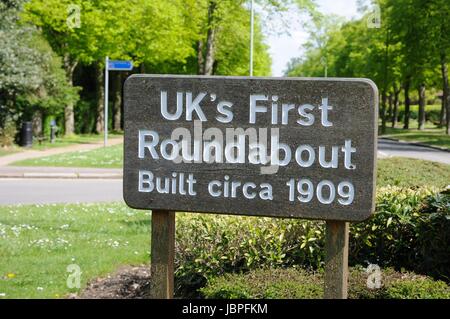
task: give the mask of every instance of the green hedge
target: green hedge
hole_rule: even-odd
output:
[[[179,214],[177,218],[176,251],[176,288],[179,295],[187,296],[205,285],[208,279],[227,273],[236,273],[245,272],[262,267],[290,267],[297,265],[307,269],[322,269],[324,257],[324,222],[302,220],[211,215]],[[436,189],[413,189],[392,187],[378,189],[376,213],[368,221],[352,225],[350,231],[350,250],[349,261],[351,265],[375,263],[383,267],[403,268],[447,280],[450,276],[450,255],[447,250],[450,245],[450,195],[448,190],[440,192]]]
[[[209,280],[206,286],[200,289],[202,297],[220,299],[316,299],[323,298],[323,274],[316,272],[308,272],[303,269],[263,269],[255,270],[245,274],[229,274]],[[349,279],[349,299],[450,299],[450,288],[444,281],[436,281],[428,277],[405,272],[403,273],[397,272],[392,269],[381,270],[381,287],[373,289],[368,288],[367,283],[370,275],[364,269],[356,268],[350,270]]]

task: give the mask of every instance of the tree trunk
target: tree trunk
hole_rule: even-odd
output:
[[[392,128],[395,128],[398,118],[398,113],[399,99],[399,95],[401,91],[401,87],[397,87],[397,86],[394,82],[394,98],[393,105],[392,124]]]
[[[96,132],[100,133],[104,132],[104,100],[105,96],[104,87],[104,81],[103,68],[99,65],[101,64],[97,64],[95,68],[96,70],[96,87],[97,95],[96,93],[97,103],[97,111]]]
[[[444,127],[446,123],[446,115],[447,117],[446,110],[446,100],[443,95],[442,97],[441,106],[439,121],[439,127]]]
[[[203,45],[203,41],[199,40],[197,44],[197,57],[198,69],[198,73],[199,75],[203,75],[204,73],[204,58]]]
[[[32,124],[33,136],[37,136],[38,137],[42,136],[43,130],[43,115],[41,110],[38,110],[33,113],[32,122]]]
[[[388,96],[388,109],[387,113],[386,120],[387,121],[392,118],[393,106],[393,94],[391,91]]]
[[[64,110],[65,128],[65,135],[68,136],[73,135],[75,130],[74,127],[75,123],[74,114],[74,106],[72,102],[71,102],[66,105]],[[73,76],[75,68],[78,62],[72,59],[69,54],[65,54],[63,59],[65,72],[66,72],[66,76],[68,81],[71,86],[73,85]]]
[[[409,95],[410,83],[410,78],[407,78],[404,85],[405,106],[404,113],[404,124],[403,129],[409,129],[410,108],[410,99]]]
[[[426,90],[425,85],[423,82],[419,87],[418,91],[419,95],[419,105],[418,124],[418,128],[419,130],[423,130],[425,129],[426,113],[425,115],[426,95]]]
[[[449,124],[448,126],[450,114],[449,112],[450,104],[450,92],[448,76],[448,70],[445,53],[441,53],[441,71],[443,82],[443,87],[442,106],[440,120],[441,126],[447,125],[446,126],[447,135],[448,133],[450,136],[449,128]]]
[[[116,72],[115,76],[114,77],[114,100],[113,104],[114,116],[114,120],[113,127],[114,131],[121,131],[121,118],[122,96],[122,77],[120,72]]]
[[[381,102],[382,100],[381,107],[381,112],[380,116],[382,121],[381,130],[381,134],[385,134],[386,130],[386,109],[387,95],[385,90],[382,91],[382,95]]]
[[[215,13],[217,5],[216,0],[210,0],[208,10],[207,29],[207,33],[205,53],[203,72],[203,75],[213,75],[213,70],[215,59],[215,40],[216,36]]]

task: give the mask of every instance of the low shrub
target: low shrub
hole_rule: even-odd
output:
[[[210,279],[205,287],[200,289],[202,297],[220,299],[242,299],[246,298],[263,299],[318,299],[323,298],[323,274],[319,272],[310,272],[300,269],[258,269],[245,274],[227,274],[223,276]],[[357,267],[350,270],[348,297],[352,299],[423,299],[427,298],[440,299],[450,299],[450,288],[446,283],[412,273],[404,272],[397,272],[389,268],[381,271],[381,287],[370,289],[367,284],[370,273],[361,267]]]
[[[206,298],[227,299],[308,299],[322,298],[323,294],[323,286],[320,275],[300,269],[290,268],[292,269],[257,269],[245,274],[229,274],[219,277],[211,278],[205,287],[200,289],[202,296]]]
[[[177,218],[176,272],[177,288],[180,294],[185,295],[205,285],[207,279],[213,276],[221,275],[225,273],[247,271],[263,266],[276,267],[299,264],[312,268],[318,268],[323,259],[322,239],[323,235],[323,223],[313,221],[250,217],[238,217],[219,215],[187,215],[179,214]]]
[[[242,273],[263,267],[278,268],[300,266],[308,270],[319,270],[323,267],[324,253],[324,223],[319,221],[213,215],[178,214],[177,218],[176,251],[176,288],[179,295],[188,296],[204,286],[209,279],[228,273]],[[368,221],[351,225],[349,263],[353,265],[375,263],[383,267],[403,268],[434,276],[440,279],[448,280],[450,273],[450,255],[447,250],[450,245],[450,195],[448,190],[440,192],[436,189],[412,189],[393,187],[388,187],[378,190],[376,212]]]
[[[12,119],[7,119],[4,124],[4,128],[0,127],[0,147],[11,147],[14,143],[15,137],[17,133],[16,125]]]
[[[391,266],[397,269],[404,268],[427,274],[440,279],[448,280],[450,275],[450,255],[448,251],[450,244],[450,188],[441,192],[431,189],[402,189],[395,187],[388,187],[378,190],[377,199],[376,213],[366,222],[353,224],[350,231],[350,245],[349,260],[351,264],[360,264],[375,263],[384,267]]]

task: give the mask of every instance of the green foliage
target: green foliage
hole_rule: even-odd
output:
[[[68,56],[74,61],[86,64],[98,63],[102,65],[106,55],[113,59],[133,59],[136,66],[143,62],[150,63],[161,63],[167,61],[184,61],[193,51],[191,45],[194,34],[184,23],[190,24],[185,18],[185,11],[179,9],[183,7],[183,2],[179,0],[169,1],[156,0],[152,1],[139,0],[135,1],[94,1],[80,0],[76,1],[68,0],[32,0],[27,4],[23,18],[41,27],[52,46],[61,56]],[[81,25],[73,27],[66,22],[69,18],[67,10],[70,4],[79,5]]]
[[[19,1],[3,2],[0,2],[0,41],[2,44],[0,47],[0,92],[4,95],[10,97],[26,91],[35,89],[42,81],[40,74],[41,69],[38,62],[40,59],[39,52],[34,49],[31,45],[31,40],[35,31],[32,27],[19,25],[17,22],[21,6],[24,1]]]
[[[380,6],[381,22],[379,27],[369,27],[367,23],[370,13],[357,20],[352,20],[341,25],[333,22],[330,27],[326,24],[332,17],[317,19],[306,47],[306,51],[302,58],[295,58],[291,62],[286,73],[289,76],[323,76],[326,64],[328,71],[328,76],[337,77],[364,77],[372,79],[379,88],[381,97],[380,102],[380,117],[385,125],[387,118],[387,96],[402,87],[414,95],[421,84],[442,89],[444,76],[441,72],[441,67],[448,64],[450,52],[450,44],[449,37],[450,23],[447,18],[450,12],[450,2],[445,0],[428,1],[420,0],[380,0],[372,3]],[[428,116],[428,120],[438,124],[441,114],[434,112]],[[403,118],[402,111],[399,118]],[[413,113],[413,118],[418,115]]]
[[[34,28],[17,24],[19,14],[23,1],[14,1],[0,2],[0,3],[0,42],[2,45],[0,47],[0,128],[4,126],[6,120],[13,118],[16,120],[19,115],[14,105],[18,95],[35,90],[42,84],[43,80],[41,75],[42,71],[40,62],[41,58],[38,50],[31,46],[32,38],[36,31]]]
[[[65,72],[62,67],[62,63],[61,58],[54,53],[46,40],[39,34],[35,34],[30,43],[38,52],[40,61],[37,62],[40,65],[42,82],[35,91],[26,91],[18,98],[17,107],[20,107],[23,114],[30,120],[33,113],[39,111],[47,115],[57,115],[62,113],[65,105],[76,103],[79,98],[78,94],[79,88],[71,85],[67,80]]]
[[[95,101],[91,99],[80,99],[74,108],[75,118],[75,131],[77,134],[84,133],[91,133],[95,130],[96,113],[91,111],[96,108]]]
[[[376,263],[382,266],[392,266],[399,269],[403,267],[431,275],[438,278],[449,279],[450,259],[448,253],[448,247],[450,247],[450,190],[438,192],[432,189],[402,189],[394,187],[389,187],[379,190],[377,196],[376,214],[366,223],[353,224],[351,229],[350,250],[349,258],[352,264],[367,262]]]
[[[177,218],[176,253],[176,273],[178,294],[185,295],[191,293],[203,286],[209,279],[226,273],[245,272],[262,267],[291,267],[295,265],[310,269],[321,269],[323,265],[324,229],[324,222],[287,219],[178,214]],[[435,189],[415,189],[388,187],[378,190],[376,213],[366,222],[351,225],[349,261],[351,265],[374,263],[384,267],[390,267],[410,269],[444,279],[449,277],[450,259],[447,251],[450,246],[450,197],[447,190],[440,193]]]
[[[386,294],[386,298],[399,299],[450,299],[450,290],[449,286],[445,283],[441,281],[435,281],[429,278],[419,278],[416,280],[408,281],[404,281],[400,280],[394,283],[387,289]]]
[[[318,244],[322,231],[319,222],[286,220],[268,218],[197,215],[192,216],[180,214],[177,216],[176,275],[179,284],[177,288],[184,294],[191,292],[204,285],[207,278],[230,272],[245,271],[263,266],[277,266],[292,265],[298,262],[306,266],[318,267],[322,258],[322,252]]]
[[[9,147],[13,146],[14,141],[17,131],[16,126],[13,120],[11,119],[6,119],[5,123],[3,128],[0,127],[0,147]]]
[[[249,28],[250,20],[248,11],[241,7],[235,10],[227,17],[222,20],[222,26],[218,35],[217,51],[216,56],[216,67],[215,74],[220,75],[249,75],[249,45],[250,39]],[[266,76],[270,75],[271,59],[268,52],[268,46],[264,43],[264,39],[257,19],[255,23],[254,48],[254,75],[259,76]]]
[[[272,269],[257,269],[244,274],[228,274],[210,279],[205,287],[199,289],[204,298],[225,299],[315,299],[323,298],[323,285],[317,273],[309,273],[305,270],[292,268],[284,269]]]
[[[269,269],[255,269],[245,274],[228,274],[210,279],[205,287],[201,288],[200,292],[204,298],[225,299],[317,299],[323,298],[323,272],[309,272],[302,269]],[[381,270],[381,287],[373,289],[367,288],[367,282],[370,274],[361,267],[350,269],[349,280],[349,292],[349,299],[450,299],[450,287],[445,282],[437,281],[427,277],[405,272],[401,273],[389,268]]]
[[[0,128],[4,125],[6,118],[13,118],[18,122],[22,120],[30,120],[34,112],[38,111],[49,114],[56,114],[61,111],[66,103],[75,102],[78,98],[77,88],[73,88],[67,81],[62,66],[62,61],[52,50],[47,42],[35,27],[18,22],[23,1],[0,2],[0,41],[2,45],[0,49]]]

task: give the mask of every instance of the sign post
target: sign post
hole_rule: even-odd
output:
[[[108,109],[109,87],[109,71],[127,71],[132,70],[133,66],[132,61],[109,60],[109,56],[106,56],[105,61],[105,86],[104,109],[104,147],[108,146],[107,145],[108,137]]]
[[[325,266],[324,285],[325,283],[324,296],[327,299],[347,299],[348,275],[348,250],[349,228],[349,223],[340,221],[326,221],[325,258]]]
[[[174,294],[174,261],[175,239],[175,212],[171,211],[157,210],[153,210],[152,215],[151,254],[151,272],[150,293],[151,299],[172,299]]]
[[[174,253],[175,211],[326,220],[325,298],[346,298],[348,275],[348,236],[349,222],[366,220],[375,209],[375,195],[378,93],[374,83],[365,79],[223,77],[149,75],[133,75],[126,80],[124,87],[124,199],[128,206],[138,209],[152,209],[152,296],[156,298],[169,298],[173,296],[173,259]]]

